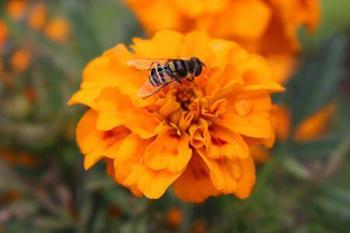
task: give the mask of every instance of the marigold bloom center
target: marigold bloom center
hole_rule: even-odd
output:
[[[175,94],[174,92],[177,102],[179,103],[183,110],[188,110],[188,107],[196,97],[195,92],[196,92],[195,89],[199,90],[198,89],[195,85],[196,84],[189,82],[191,81],[185,81],[181,84],[183,85],[176,85],[175,90]]]

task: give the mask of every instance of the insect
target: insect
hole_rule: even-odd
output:
[[[145,98],[149,97],[158,92],[164,87],[175,81],[180,83],[186,78],[193,81],[195,77],[199,76],[202,72],[204,64],[198,57],[193,57],[188,60],[182,59],[134,59],[129,61],[127,65],[134,67],[138,70],[149,70],[148,80],[139,88],[138,97]]]

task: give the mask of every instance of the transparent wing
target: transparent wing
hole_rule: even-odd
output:
[[[154,86],[148,81],[146,81],[140,88],[138,92],[137,96],[144,99],[149,97],[157,93],[164,87],[173,82],[173,81],[166,83],[163,85],[158,86]]]
[[[154,86],[148,81],[146,81],[140,88],[138,92],[137,96],[141,98],[146,98],[150,96],[159,92],[162,87],[163,86]]]
[[[142,59],[135,59],[129,60],[127,64],[132,67],[134,67],[138,70],[149,70],[152,66],[153,65],[157,63],[161,64],[161,65],[166,63],[170,59],[157,59],[146,58]]]

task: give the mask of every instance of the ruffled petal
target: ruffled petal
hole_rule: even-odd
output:
[[[180,135],[180,136],[176,134],[176,130],[169,128],[165,128],[151,144],[147,148],[144,155],[145,165],[149,168],[155,171],[165,170],[171,173],[175,173],[182,172],[186,167],[192,155],[192,151],[189,147],[188,143],[189,139],[189,136],[185,134]]]
[[[116,128],[111,131],[101,131],[96,129],[96,124],[97,114],[94,110],[90,110],[86,112],[80,121],[77,128],[77,141],[80,148],[83,154],[85,154],[84,159],[84,167],[86,170],[90,168],[94,165],[100,160],[105,157],[113,158],[116,154],[121,144],[130,132],[130,131],[123,127]]]
[[[233,37],[237,39],[252,40],[256,40],[262,37],[270,21],[271,14],[271,10],[266,3],[260,0],[252,0],[248,1],[242,0],[237,0],[231,3],[231,11],[227,12],[226,16],[226,20],[221,27],[227,27],[219,29],[222,31],[225,31]]]
[[[250,196],[256,180],[255,167],[253,159],[250,157],[246,158],[248,159],[240,160],[240,166],[242,173],[241,172],[241,177],[239,178],[237,188],[235,192],[235,196],[239,198],[244,199]]]
[[[226,159],[209,159],[206,155],[204,151],[198,150],[201,157],[208,168],[210,177],[213,184],[216,189],[225,194],[229,194],[235,192],[237,188],[237,180],[241,172],[239,167],[234,160]]]
[[[119,69],[124,63],[124,67],[127,60],[131,58],[130,52],[122,45],[117,45],[116,47],[106,52],[101,56],[93,60],[88,64],[84,70],[83,75],[83,81],[81,85],[81,91],[74,95],[68,103],[71,105],[79,103],[85,104],[92,108],[96,107],[94,101],[98,98],[102,90],[107,87],[115,87],[120,85],[120,79],[121,73]]]
[[[124,141],[118,150],[114,165],[116,174],[116,179],[120,184],[125,184],[125,181],[135,169],[136,165],[140,163],[143,154],[146,148],[151,142],[151,140],[142,139],[137,134],[131,133]],[[132,185],[131,183],[127,185]]]
[[[212,159],[231,158],[239,158],[243,159],[249,157],[249,150],[247,144],[240,135],[229,130],[225,128],[216,126],[212,126],[210,130],[211,142],[208,146],[207,152],[207,156]]]
[[[131,46],[135,53],[137,57],[142,58],[163,59],[176,58],[180,58],[180,53],[179,49],[183,43],[184,37],[182,34],[172,31],[162,31],[155,34],[151,40],[145,40],[137,38],[133,39],[134,45]]]
[[[200,32],[195,31],[197,32],[192,32],[186,35],[184,39],[183,43],[181,47],[181,54],[183,58],[187,58],[188,59],[192,57],[197,57],[202,61],[203,61],[205,65],[209,66],[209,67],[215,64],[215,55],[210,45],[211,45],[211,41],[209,37],[205,34]]]
[[[227,114],[220,119],[215,121],[215,123],[221,126],[231,130],[234,132],[241,134],[245,136],[256,138],[270,138],[274,134],[273,129],[271,125],[270,116],[267,114],[254,114],[246,116],[242,116],[238,114],[232,113],[231,114]]]
[[[137,170],[137,171],[133,174],[138,176],[137,186],[140,191],[148,198],[153,199],[157,199],[161,197],[166,191],[171,184],[182,174],[180,173],[172,173],[165,171],[156,171],[146,168],[148,167],[143,166],[139,166]]]
[[[120,93],[120,91],[116,88],[106,88],[102,93],[96,104],[96,108],[98,112],[97,127],[100,130],[109,130],[121,125],[126,127],[139,135],[143,138],[149,138],[155,135],[156,128],[160,123],[160,119],[156,117],[156,115],[151,113],[145,109],[135,107],[129,97]]]
[[[196,202],[198,203],[203,201],[210,196],[216,196],[221,193],[216,189],[215,189],[209,176],[209,171],[207,167],[197,153],[192,157],[186,169],[180,177],[175,181],[173,185],[175,194],[181,199],[185,201]]]
[[[144,165],[144,153],[146,149],[151,142],[151,140],[145,140],[134,134],[130,134],[127,138],[123,143],[119,149],[117,157],[114,164],[115,168],[117,182],[121,183],[127,187],[132,188],[138,190],[144,194],[147,198],[154,199],[158,198],[164,194],[169,185],[181,175],[181,173],[172,173],[165,171],[155,171],[148,168]]]

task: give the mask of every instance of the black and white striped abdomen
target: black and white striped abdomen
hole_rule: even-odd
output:
[[[149,82],[154,86],[161,86],[173,81],[174,80],[172,71],[169,68],[167,64],[166,63],[163,67],[160,63],[155,63],[150,70],[149,77]]]

